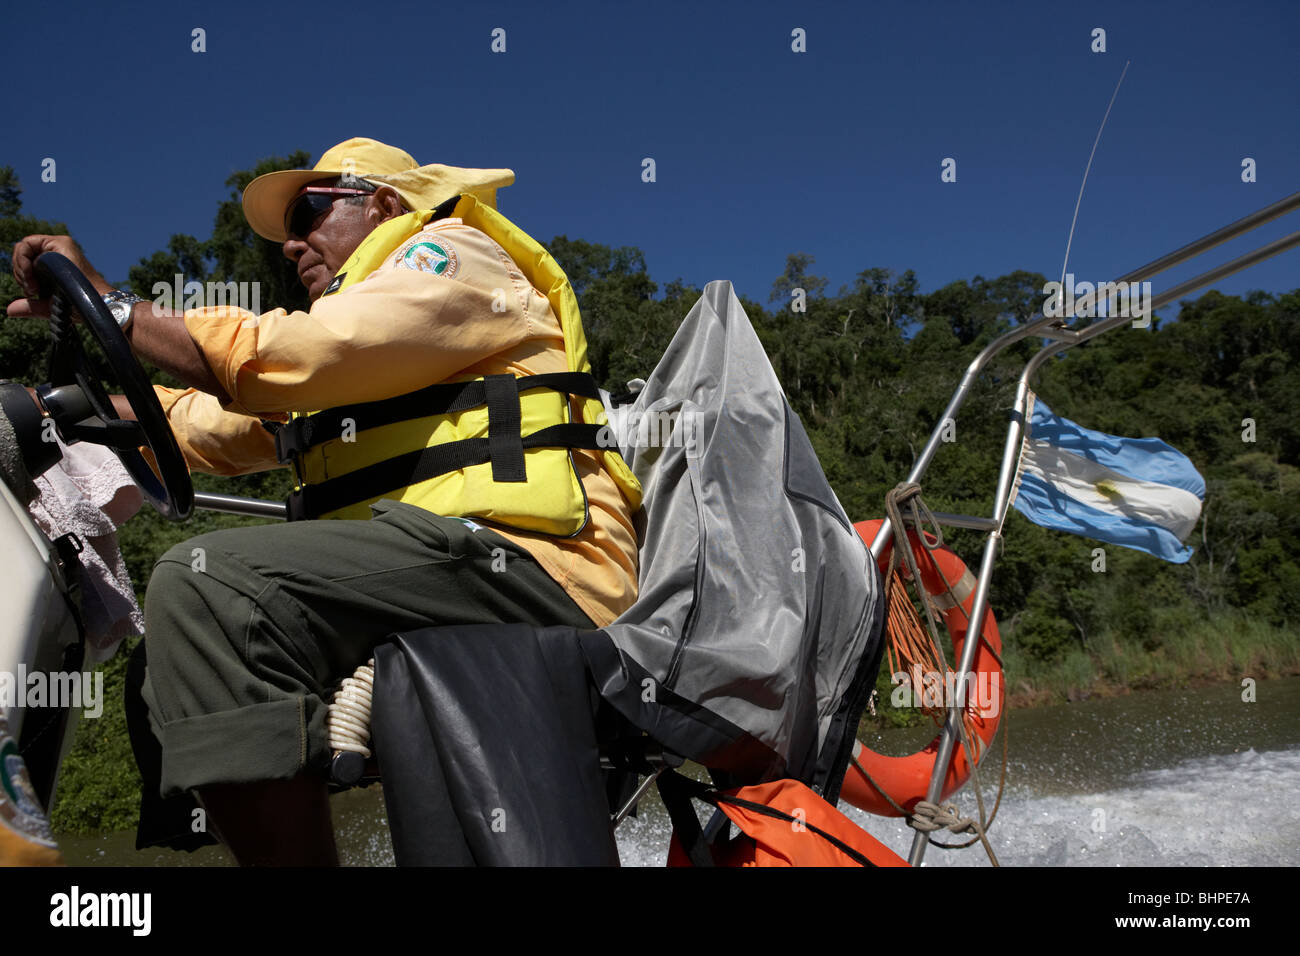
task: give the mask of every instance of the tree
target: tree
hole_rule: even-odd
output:
[[[671,318],[678,308],[674,298],[669,305],[652,301],[658,286],[649,278],[643,253],[632,246],[613,247],[561,235],[553,238],[546,247],[568,277],[577,295],[588,345],[588,357],[595,379],[619,393],[627,381],[648,375],[666,347],[677,324]],[[674,295],[680,295],[682,289],[674,289]]]
[[[788,306],[791,299],[791,293],[795,288],[803,289],[808,298],[822,295],[829,282],[825,278],[808,274],[807,270],[815,261],[814,257],[806,253],[799,252],[787,256],[786,266],[782,276],[774,281],[768,303],[780,302]]]
[[[18,177],[11,167],[0,167],[0,309],[24,295],[12,275],[12,248],[24,236],[35,234],[66,235],[68,231],[65,224],[42,220],[22,215],[21,188]],[[45,360],[49,350],[49,330],[44,319],[9,319],[0,315],[0,375],[32,386],[43,380]]]
[[[21,189],[16,172],[11,166],[0,167],[0,219],[16,217],[21,209]]]
[[[553,238],[546,247],[568,278],[576,294],[580,296],[594,283],[620,277],[631,278],[641,276],[648,277],[644,254],[638,248],[629,246],[613,247],[579,239],[571,240],[564,234]]]
[[[129,271],[129,283],[137,294],[152,298],[154,284],[161,282],[170,287],[179,273],[185,281],[255,283],[262,308],[282,307],[290,311],[308,309],[310,302],[305,290],[298,281],[294,264],[284,257],[281,245],[257,236],[244,219],[241,199],[244,188],[257,176],[284,169],[303,168],[309,161],[308,153],[297,151],[286,157],[272,157],[261,160],[252,169],[237,171],[225,180],[232,194],[218,205],[211,237],[205,240],[182,234],[172,235],[167,248],[141,260]]]

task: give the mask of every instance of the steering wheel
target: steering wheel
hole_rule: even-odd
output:
[[[193,509],[194,493],[189,471],[149,379],[134,356],[121,329],[89,281],[65,256],[55,252],[44,252],[34,263],[36,277],[51,300],[52,349],[49,367],[50,384],[36,389],[62,438],[67,442],[82,441],[107,446],[116,454],[149,503],[166,518],[179,521],[188,517]],[[72,314],[79,315],[100,347],[117,385],[128,401],[137,421],[120,418],[84,351],[72,320]],[[140,449],[148,448],[158,468],[155,474]]]

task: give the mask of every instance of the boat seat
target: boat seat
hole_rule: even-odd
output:
[[[612,823],[616,828],[627,816],[635,813],[636,804],[661,772],[682,766],[686,759],[668,750],[657,740],[622,722],[622,732],[606,736],[600,747],[599,766],[607,776]],[[327,781],[332,793],[383,783],[383,779],[378,757],[372,750],[368,756],[353,750],[334,750]],[[617,720],[607,713],[599,715],[600,720]],[[372,742],[368,734],[365,742],[368,748]]]
[[[589,676],[582,644],[609,640],[602,632],[518,624],[431,627],[396,635],[375,649],[371,719],[373,764],[384,790],[395,857],[398,865],[618,865],[614,829],[662,770],[685,762],[634,727],[604,701]],[[332,772],[339,786],[366,781],[365,763],[353,755],[337,755]]]

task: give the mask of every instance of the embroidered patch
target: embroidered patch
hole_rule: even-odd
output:
[[[346,276],[346,273],[341,273],[336,276],[322,293],[322,296],[331,294],[337,291],[341,286]]]
[[[398,256],[396,265],[434,275],[450,277],[454,276],[458,267],[458,261],[454,248],[444,240],[438,242],[426,238],[410,243]]]

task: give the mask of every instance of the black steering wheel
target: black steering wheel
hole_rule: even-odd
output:
[[[194,493],[189,471],[152,386],[111,313],[85,276],[63,254],[45,251],[34,263],[36,277],[51,300],[52,349],[49,368],[50,384],[36,389],[64,442],[84,441],[109,447],[116,454],[149,503],[164,517],[178,521],[187,518],[193,509]],[[138,420],[120,419],[96,372],[90,365],[72,320],[73,314],[79,315],[98,344],[118,385]],[[148,448],[158,468],[155,474],[140,449]]]

